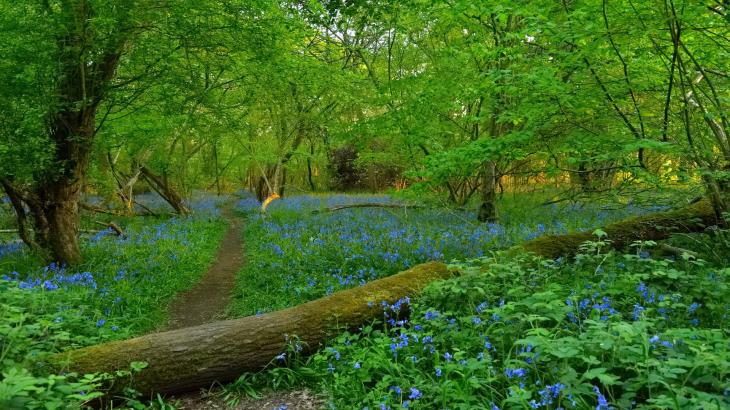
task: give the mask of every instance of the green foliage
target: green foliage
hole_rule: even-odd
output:
[[[504,261],[499,253],[477,265],[459,265],[465,276],[432,285],[418,301],[410,306],[411,321],[398,321],[396,307],[385,307],[386,324],[364,327],[361,333],[346,333],[314,357],[308,366],[317,370],[317,382],[331,396],[331,405],[337,408],[402,408],[589,408],[693,408],[720,409],[730,405],[727,395],[730,388],[730,349],[727,332],[730,307],[724,295],[730,288],[730,270],[713,268],[700,262],[675,262],[649,259],[643,255],[581,254],[575,262],[542,260],[526,257]]]

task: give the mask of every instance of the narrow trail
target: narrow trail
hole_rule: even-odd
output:
[[[165,330],[170,330],[204,324],[221,318],[230,301],[236,274],[244,264],[241,220],[233,215],[229,207],[223,207],[222,214],[229,224],[229,228],[222,240],[213,264],[205,275],[194,288],[178,295],[169,307],[170,319]],[[243,398],[235,407],[228,406],[220,393],[215,395],[214,391],[202,391],[171,397],[181,410],[264,410],[284,408],[291,410],[314,410],[322,408],[323,404],[322,400],[307,390],[269,392],[259,399]]]
[[[233,215],[229,207],[223,207],[222,214],[229,224],[229,228],[222,239],[220,248],[215,257],[213,264],[203,278],[191,289],[178,295],[169,307],[170,319],[166,329],[170,330],[199,325],[213,321],[221,318],[230,301],[236,274],[244,262],[240,219]]]

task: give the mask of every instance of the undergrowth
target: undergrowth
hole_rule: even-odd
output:
[[[294,369],[277,368],[256,377],[246,376],[229,389],[239,392],[251,391],[256,382],[279,388],[305,385],[321,392],[328,398],[328,407],[335,409],[598,409],[721,409],[730,407],[730,302],[726,299],[730,288],[730,268],[716,269],[700,260],[654,260],[644,252],[649,244],[638,243],[634,254],[622,254],[598,251],[597,240],[573,261],[541,259],[529,256],[506,260],[499,254],[457,266],[463,273],[462,277],[432,284],[416,301],[404,300],[397,304],[384,306],[383,319],[354,333],[344,333],[307,361],[299,360],[293,350],[287,359]],[[409,304],[410,321],[398,317],[398,311]]]

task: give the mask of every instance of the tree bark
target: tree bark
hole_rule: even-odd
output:
[[[321,343],[345,329],[354,329],[368,321],[383,317],[382,301],[392,303],[404,297],[417,295],[426,285],[436,280],[450,278],[453,274],[444,264],[433,262],[417,266],[407,271],[295,307],[267,314],[217,322],[189,328],[151,334],[129,340],[112,342],[63,353],[52,358],[52,363],[65,363],[62,369],[81,373],[96,372],[112,372],[119,369],[128,369],[133,361],[146,361],[150,365],[127,382],[133,387],[148,396],[153,393],[175,393],[233,380],[245,372],[258,371],[270,364],[275,356],[287,351],[287,340],[299,340],[304,354],[314,352]]]
[[[496,164],[492,161],[488,161],[483,167],[482,173],[481,194],[481,200],[477,217],[480,222],[484,222],[493,223],[497,221],[496,192]]]

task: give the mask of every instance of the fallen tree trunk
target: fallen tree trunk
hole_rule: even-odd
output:
[[[611,246],[617,249],[622,249],[634,242],[650,240],[655,241],[666,239],[673,233],[684,232],[700,232],[711,226],[721,224],[723,221],[718,221],[713,208],[709,201],[704,200],[683,208],[636,217],[611,224],[601,229],[607,233],[607,239],[611,241]],[[553,259],[562,256],[571,256],[576,254],[583,243],[597,239],[591,232],[578,232],[565,235],[548,235],[537,238],[517,247],[512,251],[521,252],[532,252],[540,256]]]
[[[158,175],[144,165],[139,165],[140,176],[147,182],[149,186],[163,198],[175,211],[178,215],[188,215],[192,212],[185,204],[181,196],[172,186],[167,179],[166,174]]]
[[[353,329],[371,320],[382,317],[382,310],[377,306],[384,300],[391,303],[403,297],[416,295],[429,283],[456,275],[440,263],[433,262],[417,266],[407,271],[295,307],[262,315],[217,322],[194,327],[152,334],[129,340],[112,342],[59,354],[52,359],[53,364],[62,364],[63,369],[81,373],[106,372],[128,369],[133,361],[146,361],[150,365],[130,380],[131,386],[147,395],[154,393],[174,393],[231,381],[246,372],[259,371],[265,367],[279,354],[287,350],[287,337],[296,337],[304,346],[304,353],[315,351],[325,340],[346,328]],[[613,246],[619,248],[638,240],[658,240],[667,238],[671,233],[700,231],[718,222],[709,202],[704,201],[681,209],[633,218],[604,227]],[[544,236],[513,248],[509,252],[521,253],[530,252],[549,258],[575,254],[583,242],[595,239],[590,232],[556,236]]]
[[[20,233],[19,229],[0,229],[0,234]],[[95,234],[101,232],[100,230],[82,229],[78,229],[79,234],[80,233]],[[29,230],[29,232],[33,232],[33,230]]]
[[[451,277],[453,273],[442,263],[433,262],[417,266],[407,271],[291,308],[267,314],[217,322],[183,329],[151,334],[128,340],[112,342],[63,353],[52,358],[53,362],[62,364],[63,369],[81,373],[108,372],[129,368],[133,361],[145,361],[150,365],[133,376],[128,384],[146,395],[153,393],[175,393],[233,380],[246,372],[259,371],[270,363],[274,357],[287,350],[287,337],[296,337],[302,345],[305,353],[316,350],[321,343],[345,329],[353,329],[369,321],[383,316],[381,301],[392,303],[404,297],[418,294],[425,286],[434,281]]]

